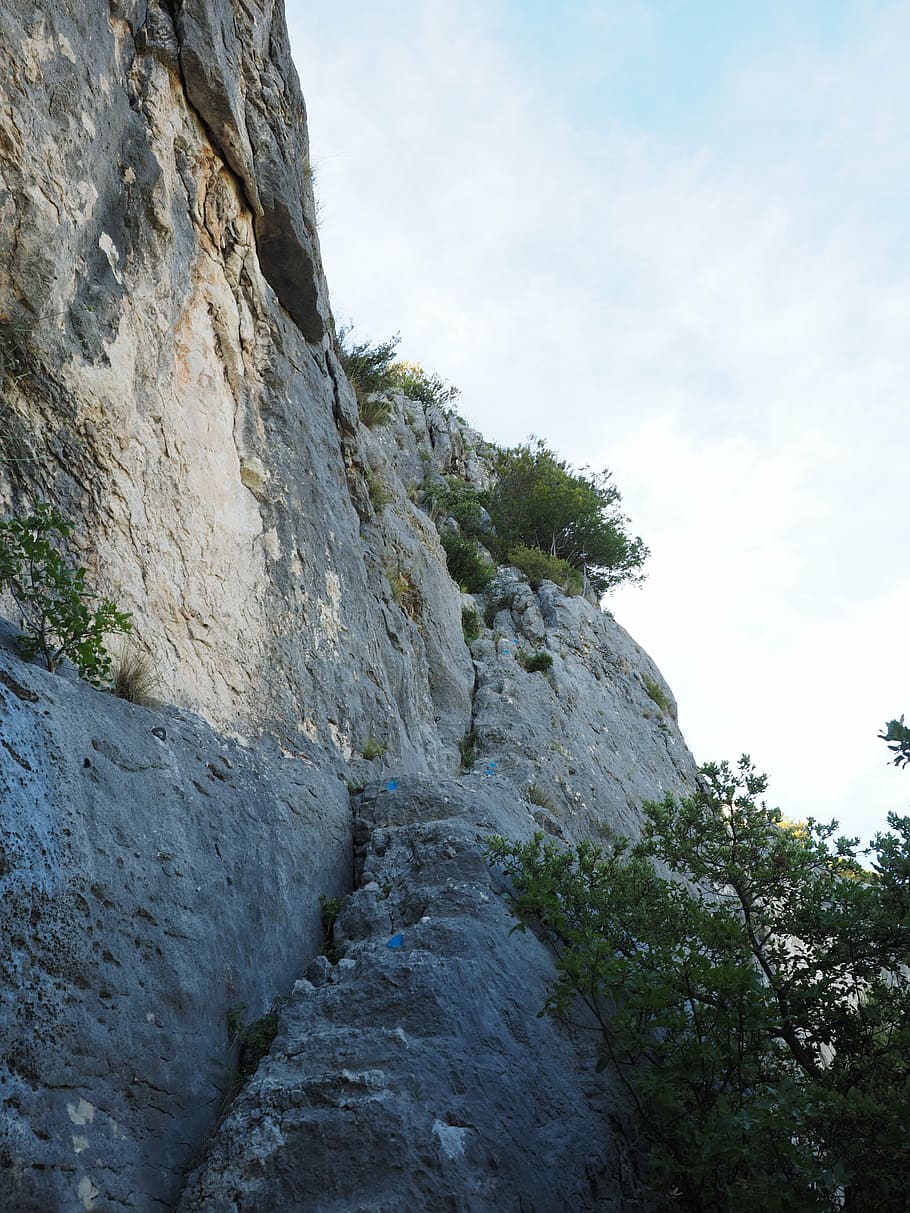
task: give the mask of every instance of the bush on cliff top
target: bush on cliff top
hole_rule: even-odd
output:
[[[340,328],[337,334],[339,358],[343,368],[354,390],[361,418],[366,425],[370,427],[387,422],[391,414],[391,405],[385,395],[396,386],[393,366],[395,353],[401,337],[396,335],[381,343],[372,344],[368,341],[354,342],[351,338],[351,325]]]
[[[619,510],[621,497],[608,472],[575,471],[565,460],[561,460],[540,440],[496,452],[493,466],[495,482],[486,502],[496,533],[500,556],[505,559],[519,546],[538,549],[582,572],[595,593],[601,594],[625,582],[641,581],[643,564],[649,553],[641,539],[628,535],[627,520]]]

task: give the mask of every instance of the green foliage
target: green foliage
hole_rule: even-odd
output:
[[[33,515],[0,521],[0,590],[8,590],[17,604],[24,636],[19,643],[23,652],[29,660],[39,654],[52,672],[63,656],[72,661],[82,677],[97,687],[109,685],[111,676],[111,658],[103,643],[106,634],[131,632],[130,613],[120,612],[112,601],[103,598],[94,608],[90,605],[95,596],[85,585],[85,568],[72,566],[65,553],[65,545],[71,534],[72,527],[57,510],[45,502],[37,504]]]
[[[355,392],[362,421],[370,428],[388,421],[391,414],[391,404],[386,395],[398,386],[396,373],[393,368],[395,352],[400,340],[399,335],[374,345],[367,341],[355,342],[351,340],[351,326],[344,326],[338,332],[338,353],[343,368]]]
[[[375,513],[381,513],[391,502],[393,497],[380,473],[369,467],[365,473],[365,478],[369,499]]]
[[[383,756],[387,747],[371,734],[364,741],[362,749],[363,758],[368,761],[372,761]]]
[[[885,740],[894,756],[891,760],[895,766],[899,766],[910,764],[910,729],[904,723],[904,716],[902,715],[899,720],[892,720],[887,723],[883,732],[878,734],[879,738]]]
[[[483,537],[489,530],[489,520],[486,510],[487,494],[455,476],[433,481],[424,489],[424,499],[430,506],[430,510],[434,519],[453,518],[465,534]]]
[[[890,832],[874,840],[874,879],[862,879],[854,840],[833,837],[837,826],[808,821],[797,830],[781,828],[780,813],[759,800],[767,784],[745,757],[734,771],[726,764],[703,766],[698,791],[690,797],[646,804],[644,840],[634,849],[621,839],[605,850],[584,844],[572,852],[539,835],[527,845],[492,839],[489,851],[513,879],[515,911],[523,924],[533,923],[556,949],[558,978],[546,1005],[556,1014],[582,1003],[601,1036],[601,1066],[610,1066],[629,1092],[645,1138],[654,1145],[648,1163],[654,1190],[677,1193],[678,1207],[698,1213],[805,1213],[812,1210],[905,1211],[910,1155],[906,1126],[910,1112],[910,894],[910,818],[889,817]]]
[[[645,676],[644,681],[645,688],[649,697],[658,707],[663,714],[670,711],[671,704],[669,699],[664,691],[657,682]]]
[[[334,965],[340,958],[340,950],[335,946],[333,937],[334,927],[341,909],[342,903],[341,898],[330,898],[321,893],[319,899],[323,932],[323,953]]]
[[[243,1002],[229,1008],[226,1018],[228,1042],[237,1049],[237,1060],[234,1066],[218,1063],[219,1080],[216,1084],[222,1095],[222,1114],[246,1082],[255,1072],[262,1059],[268,1052],[277,1034],[280,1008],[284,1000],[277,1000],[267,1014],[247,1024],[245,1018],[247,1007]]]
[[[482,627],[482,621],[480,616],[476,609],[472,607],[462,607],[462,626],[465,642],[469,645],[481,635]]]
[[[473,538],[456,532],[445,532],[439,537],[445,553],[447,565],[450,576],[469,593],[482,594],[489,586],[495,573],[494,567],[483,558],[478,544]]]
[[[392,369],[396,387],[410,399],[429,406],[438,406],[448,415],[451,411],[450,407],[460,394],[459,389],[449,384],[436,374],[428,374],[419,363],[401,361],[393,364]]]
[[[641,568],[649,552],[640,539],[629,536],[626,530],[627,519],[619,512],[620,492],[610,481],[610,472],[575,471],[539,440],[534,445],[526,444],[498,452],[494,462],[495,484],[489,495],[488,508],[504,557],[520,546],[539,549],[586,573],[590,585],[598,595],[622,583],[642,580]]]
[[[530,654],[518,649],[517,658],[525,671],[532,673],[540,672],[547,673],[552,669],[553,661],[552,654],[542,649]]]
[[[269,1051],[277,1033],[279,1024],[278,1010],[277,1006],[263,1016],[246,1026],[239,1039],[240,1044],[237,1071],[241,1082],[249,1078],[254,1074],[263,1058]]]
[[[468,770],[473,767],[477,756],[477,741],[475,732],[471,728],[459,743],[459,748],[461,759],[461,765],[463,769]]]
[[[122,648],[114,671],[112,689],[117,697],[141,706],[152,706],[157,700],[156,693],[161,680],[159,667],[148,651],[140,647],[132,632]]]
[[[538,590],[543,581],[551,581],[561,588],[566,594],[574,596],[583,593],[583,580],[581,572],[569,563],[540,549],[519,544],[508,553],[508,561],[526,575],[532,588]]]

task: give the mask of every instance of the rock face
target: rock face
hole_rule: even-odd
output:
[[[502,570],[486,599],[466,599],[450,578],[424,489],[443,474],[483,485],[488,474],[483,439],[440,407],[396,397],[389,425],[366,429],[340,364],[316,234],[303,103],[276,0],[6,0],[0,10],[0,504],[4,515],[45,497],[75,520],[77,552],[93,584],[129,610],[160,669],[159,708],[140,708],[20,660],[12,628],[0,629],[0,1203],[2,1213],[416,1210],[625,1210],[635,1208],[618,1096],[592,1066],[592,1037],[538,1016],[553,966],[533,935],[510,935],[512,920],[483,854],[489,832],[521,837],[538,828],[569,843],[638,830],[640,800],[691,787],[695,767],[676,726],[673,699],[647,654],[596,604]],[[319,898],[347,895],[327,960]],[[529,673],[522,658],[540,650],[553,658],[549,673]],[[469,647],[461,627],[464,608],[486,620]]]
[[[517,837],[528,834],[529,815],[511,787],[494,777],[457,780],[402,779],[393,790],[373,787],[355,800],[363,882],[342,913],[334,934],[344,953],[327,982],[317,966],[294,987],[268,1060],[233,1105],[201,1167],[191,1175],[178,1213],[301,1213],[305,1210],[433,1213],[443,1209],[482,1213],[491,1210],[617,1209],[621,1172],[607,1114],[613,1093],[595,1080],[590,1051],[528,1011],[543,1004],[553,965],[545,948],[531,934],[510,936],[511,918],[482,855],[484,838],[493,831]]]
[[[333,770],[283,755],[276,743],[261,742],[252,752],[178,711],[139,708],[31,666],[6,651],[0,653],[0,795],[3,804],[0,843],[0,1033],[0,1173],[9,1211],[93,1208],[157,1209],[179,1190],[190,1149],[210,1128],[232,1065],[226,1026],[232,1011],[249,1020],[261,1015],[300,973],[322,939],[318,893],[340,894],[351,882],[350,818],[347,791]]]

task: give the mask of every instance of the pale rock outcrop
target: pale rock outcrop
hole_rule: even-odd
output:
[[[292,748],[302,735],[353,755],[367,736],[381,734],[411,765],[453,763],[469,704],[471,668],[461,640],[456,594],[434,605],[440,663],[451,672],[443,701],[433,698],[419,629],[400,628],[390,645],[385,585],[366,556],[362,532],[371,526],[353,395],[333,352],[326,290],[313,221],[305,117],[279,3],[87,4],[13,2],[0,12],[0,342],[15,373],[5,376],[0,424],[0,498],[18,504],[25,494],[47,496],[77,518],[86,561],[101,587],[134,612],[139,630],[168,672],[170,696],[241,735],[268,723]]]

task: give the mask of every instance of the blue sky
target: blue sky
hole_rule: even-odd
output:
[[[910,610],[909,533],[905,464],[910,442],[910,232],[909,74],[910,4],[666,0],[552,4],[470,0],[352,1],[341,9],[288,0],[288,19],[310,121],[324,257],[336,313],[375,340],[400,331],[403,353],[461,386],[461,410],[491,439],[509,444],[539,433],[572,462],[612,468],[634,526],[652,549],[649,580],[641,590],[618,592],[608,605],[661,666],[679,700],[682,728],[699,761],[750,753],[772,777],[771,793],[789,816],[835,817],[865,835],[910,801],[910,776],[887,767],[876,731],[888,716],[910,711],[908,660],[899,643]]]
[[[624,3],[549,3],[543,0],[493,6],[504,38],[508,39],[526,74],[541,89],[560,93],[579,123],[630,125],[664,137],[699,138],[719,132],[723,124],[724,102],[739,69],[757,55],[772,53],[783,43],[820,46],[832,50],[848,47],[861,17],[861,6],[830,0],[803,3],[744,0],[628,0]]]

